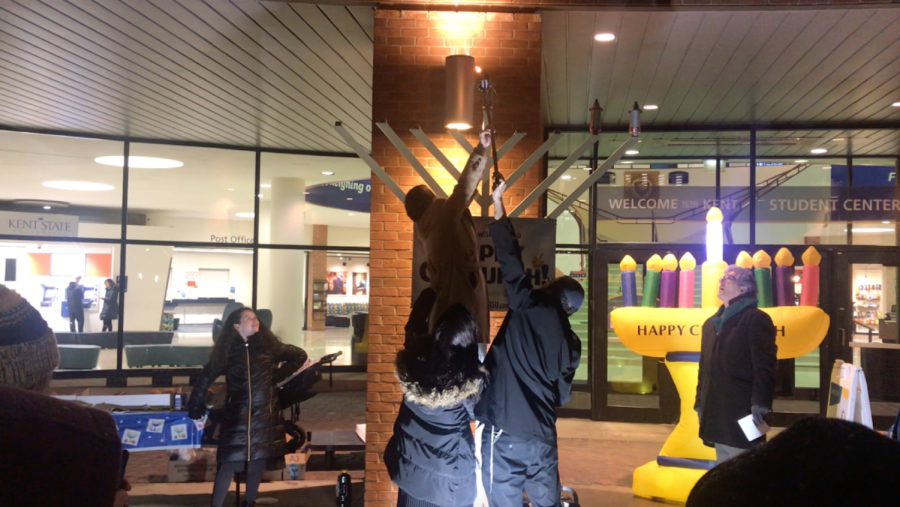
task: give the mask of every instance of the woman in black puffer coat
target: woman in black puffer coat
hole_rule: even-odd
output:
[[[400,488],[397,507],[451,507],[472,506],[477,497],[484,498],[476,458],[475,441],[469,423],[474,420],[473,410],[486,380],[486,373],[478,359],[478,328],[473,314],[460,304],[451,306],[438,320],[433,334],[429,334],[427,319],[435,300],[435,292],[429,288],[421,294],[415,304],[406,327],[405,348],[398,353],[395,365],[403,393],[403,399],[394,427],[394,433],[385,450],[384,460],[392,481]]]
[[[221,374],[226,376],[227,394],[217,456],[219,466],[213,492],[212,507],[221,507],[227,494],[234,472],[247,471],[246,493],[244,505],[253,505],[261,478],[267,463],[279,462],[283,468],[283,457],[286,452],[286,437],[281,410],[275,391],[277,382],[299,369],[307,359],[307,354],[302,349],[281,343],[271,331],[260,323],[252,309],[243,308],[230,313],[215,341],[210,359],[195,383],[189,403],[189,414],[192,419],[201,419],[206,412],[206,395],[209,387]]]

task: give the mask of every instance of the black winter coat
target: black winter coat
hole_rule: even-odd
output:
[[[701,339],[701,349],[695,409],[699,409],[700,419],[699,435],[706,445],[712,447],[716,443],[743,449],[765,442],[765,438],[761,437],[752,442],[748,441],[737,421],[750,415],[752,404],[772,408],[776,376],[775,371],[777,365],[775,335],[775,328],[770,316],[752,305],[724,322],[718,334],[711,317],[703,324]]]
[[[499,331],[488,352],[485,362],[491,380],[475,409],[477,420],[496,426],[514,437],[537,440],[556,448],[556,408],[568,402],[571,396],[571,385],[580,359],[581,342],[573,331],[559,300],[551,297],[546,291],[534,289],[522,262],[518,240],[510,220],[505,218],[489,226],[506,291],[509,305],[508,312]]]
[[[84,297],[84,290],[82,286],[77,284],[71,281],[65,290],[65,294],[67,303],[68,311],[70,315],[83,315],[84,313],[83,301]]]
[[[423,387],[420,379],[416,378],[407,362],[413,360],[401,352],[398,356],[396,365],[404,397],[394,426],[394,434],[385,448],[384,461],[393,482],[411,496],[437,505],[450,507],[471,506],[475,500],[477,492],[474,441],[470,426],[474,418],[473,409],[484,384],[483,370],[479,368],[481,376],[465,379],[456,385],[430,389]],[[429,339],[427,319],[435,300],[434,291],[428,288],[417,300],[406,328],[406,349],[410,349],[415,339]]]
[[[103,297],[103,307],[100,314],[100,318],[103,320],[110,319],[118,319],[119,313],[119,309],[118,296],[119,292],[116,286],[105,288],[105,293]]]
[[[194,386],[188,408],[193,417],[206,412],[205,400],[208,387],[223,373],[226,377],[227,393],[217,455],[217,462],[237,462],[269,458],[282,458],[286,452],[286,436],[281,408],[275,392],[277,382],[300,368],[307,359],[307,353],[298,347],[279,343],[275,350],[267,350],[256,335],[252,335],[246,343],[237,337],[230,346],[225,367],[216,369],[210,363],[204,367]],[[279,369],[280,362],[287,363]]]

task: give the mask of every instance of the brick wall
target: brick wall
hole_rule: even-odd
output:
[[[376,122],[387,121],[410,149],[449,194],[456,182],[409,132],[410,128],[422,128],[433,142],[462,170],[467,155],[445,131],[443,115],[444,58],[452,54],[469,54],[489,74],[498,92],[494,115],[500,146],[516,130],[529,134],[500,161],[501,172],[508,175],[543,143],[540,119],[540,15],[531,13],[485,13],[377,10],[375,14],[373,117]],[[401,397],[393,368],[393,359],[403,340],[403,329],[409,313],[411,291],[413,224],[406,216],[402,203],[374,175],[372,182],[368,381],[367,406],[366,506],[385,507],[395,504],[396,488],[390,481],[382,461],[383,448],[391,435]],[[373,126],[372,156],[405,191],[423,182],[378,128]],[[539,162],[507,191],[508,209],[518,203],[539,182],[540,166]],[[492,329],[499,326],[501,315],[492,315]],[[466,135],[472,145],[477,142],[476,132]],[[522,215],[536,217],[536,206]],[[471,211],[477,216],[482,210],[474,204]],[[475,118],[481,118],[479,97],[476,101],[479,111]]]

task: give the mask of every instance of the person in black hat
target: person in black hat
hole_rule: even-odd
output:
[[[571,384],[580,359],[581,342],[571,329],[568,318],[579,309],[585,297],[581,284],[569,277],[559,277],[541,289],[533,288],[520,256],[519,243],[511,222],[506,216],[502,198],[507,183],[501,178],[495,178],[493,196],[496,222],[489,226],[509,303],[508,312],[484,362],[490,379],[475,410],[477,422],[476,443],[480,443],[482,481],[491,506],[517,506],[522,504],[522,490],[526,492],[533,507],[556,506],[560,504],[561,489],[559,480],[555,409],[571,398]]]

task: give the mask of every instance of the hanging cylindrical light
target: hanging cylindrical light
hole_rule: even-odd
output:
[[[630,111],[630,123],[629,130],[632,137],[636,137],[640,134],[641,130],[640,123],[640,115],[642,111],[639,107],[637,102],[635,102],[632,109]]]
[[[454,55],[446,57],[445,68],[445,124],[448,129],[465,130],[472,128],[474,121],[475,82],[476,81],[475,62],[473,57],[466,55]]]

